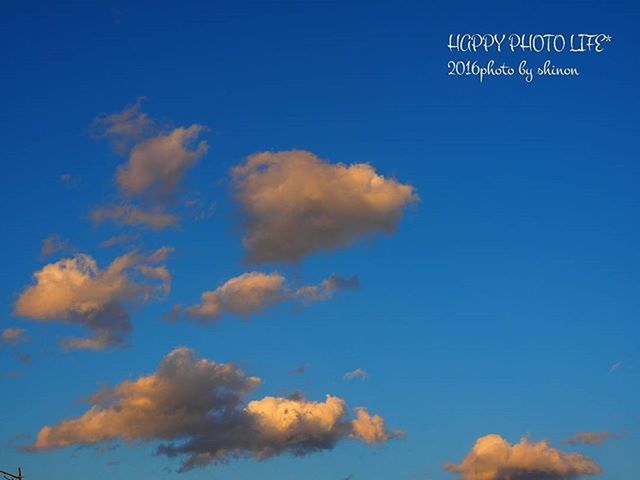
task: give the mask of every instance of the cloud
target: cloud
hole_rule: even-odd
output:
[[[154,230],[160,230],[178,225],[179,217],[173,214],[165,212],[162,207],[157,206],[150,210],[146,210],[130,204],[124,204],[107,207],[102,207],[95,210],[91,213],[91,219],[95,224],[99,224],[107,220],[110,220],[123,225],[148,227]]]
[[[148,300],[159,293],[166,293],[170,287],[170,276],[164,267],[158,264],[164,262],[172,249],[164,247],[147,256],[133,251],[116,258],[106,269],[100,269],[92,256],[80,253],[47,265],[33,274],[35,283],[25,288],[15,303],[14,313],[20,316],[42,321],[60,320],[85,327],[94,334],[90,338],[67,338],[63,343],[66,348],[85,349],[100,349],[108,346],[121,344],[132,329],[127,307],[136,305]]]
[[[139,97],[134,104],[128,105],[121,111],[113,114],[99,116],[93,121],[92,130],[94,137],[107,139],[118,153],[126,153],[136,143],[151,135],[156,129],[155,123],[141,109],[141,104],[144,97]]]
[[[225,462],[237,457],[262,459],[286,453],[305,455],[316,451],[332,449],[339,440],[348,438],[374,443],[388,440],[396,434],[387,431],[382,418],[376,415],[371,416],[362,408],[356,408],[356,420],[349,419],[346,403],[343,399],[329,395],[322,401],[309,401],[298,396],[289,398],[267,397],[246,402],[245,398],[262,382],[259,378],[245,375],[237,366],[196,358],[192,349],[178,348],[165,357],[155,372],[98,392],[90,398],[91,406],[83,415],[41,428],[36,439],[26,450],[39,451],[78,445],[87,445],[119,439],[126,441],[162,441],[156,452],[171,457],[181,457],[183,471],[196,467]]]
[[[63,173],[65,174],[61,174],[58,178],[58,182],[62,184],[72,188],[78,186],[79,182],[79,179],[75,176],[69,173]]]
[[[21,342],[26,340],[25,330],[23,328],[11,327],[3,330],[1,336],[2,342],[9,345],[16,345]]]
[[[612,373],[617,370],[622,366],[624,362],[620,361],[615,363],[610,367],[609,372],[610,373]]]
[[[122,204],[97,208],[92,212],[91,217],[95,224],[110,220],[123,225],[149,227],[155,230],[160,230],[177,224],[180,217],[165,210],[168,206],[175,203],[179,185],[187,170],[195,164],[208,150],[207,141],[197,139],[206,128],[197,124],[174,128],[160,127],[141,110],[141,97],[136,102],[117,113],[100,116],[94,120],[92,130],[95,138],[107,138],[118,153],[127,157],[127,161],[118,167],[116,173],[116,180],[122,199]],[[210,214],[210,208],[194,203],[185,205],[198,218],[204,218]]]
[[[379,415],[370,415],[366,409],[361,407],[356,407],[354,410],[356,414],[356,418],[351,422],[352,428],[351,436],[361,440],[369,444],[377,443],[387,441],[393,438],[402,437],[406,434],[401,430],[388,431],[386,427],[384,419]]]
[[[150,193],[157,198],[161,198],[172,195],[187,169],[193,165],[199,158],[207,152],[208,146],[206,141],[199,141],[192,150],[191,145],[205,128],[200,125],[194,124],[187,128],[179,127],[167,134],[159,135],[148,139],[134,146],[131,152],[127,163],[119,167],[116,175],[118,186],[126,196],[136,196]]]
[[[354,277],[346,279],[335,274],[317,285],[305,286],[293,289],[287,285],[285,277],[278,273],[249,272],[232,278],[212,291],[206,291],[202,293],[200,303],[186,307],[177,304],[169,318],[174,320],[181,316],[194,318],[204,322],[218,319],[225,314],[231,314],[245,317],[263,310],[276,303],[291,299],[300,301],[305,304],[330,298],[339,289],[356,287],[358,278]]]
[[[69,242],[58,235],[51,235],[42,240],[41,253],[41,257],[44,258],[58,252],[63,251],[73,251],[73,248]]]
[[[413,187],[379,175],[370,164],[331,164],[306,151],[291,151],[258,153],[249,157],[244,164],[233,168],[231,172],[238,198],[246,217],[246,233],[242,241],[247,250],[248,260],[254,263],[281,261],[296,261],[316,251],[326,251],[346,246],[363,236],[380,232],[393,232],[407,204],[417,200]]]
[[[26,364],[30,362],[31,360],[31,355],[27,354],[19,354],[17,358],[21,363]]]
[[[132,234],[123,233],[109,238],[100,243],[100,248],[109,248],[118,245],[126,245],[135,242],[139,238],[138,235]]]
[[[595,445],[599,446],[604,444],[607,441],[618,438],[618,435],[607,431],[601,432],[581,432],[577,433],[566,439],[562,443],[573,445],[582,444],[589,445]]]
[[[346,373],[345,373],[343,377],[346,380],[352,380],[357,378],[361,378],[363,380],[367,380],[368,378],[368,374],[365,370],[361,368],[358,368],[354,370]]]
[[[577,453],[567,453],[549,446],[546,441],[534,442],[522,438],[519,443],[511,445],[499,435],[491,434],[478,439],[472,449],[460,464],[448,463],[444,465],[445,470],[459,474],[461,480],[554,480],[571,479],[584,475],[596,475],[602,472],[600,467],[584,455]]]
[[[299,298],[305,303],[309,303],[315,301],[321,301],[326,300],[332,297],[336,291],[343,289],[355,289],[359,287],[359,282],[356,276],[346,278],[336,274],[332,274],[331,276],[317,285],[299,287],[295,292],[295,297]]]
[[[304,364],[292,369],[289,373],[289,375],[301,375],[305,373],[308,368],[308,364]]]

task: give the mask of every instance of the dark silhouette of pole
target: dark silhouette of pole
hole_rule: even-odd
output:
[[[25,478],[23,477],[21,468],[19,466],[17,475],[1,470],[0,469],[0,474],[2,474],[6,480],[22,480]]]

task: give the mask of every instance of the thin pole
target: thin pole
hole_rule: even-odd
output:
[[[18,470],[18,474],[17,475],[1,470],[0,469],[0,474],[1,474],[8,480],[22,480],[24,479],[21,468],[19,466]]]

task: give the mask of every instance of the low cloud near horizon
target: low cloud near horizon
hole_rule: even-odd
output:
[[[459,474],[460,480],[566,480],[573,479],[579,476],[590,476],[602,473],[602,469],[593,461],[580,453],[566,452],[550,447],[545,440],[537,442],[522,438],[519,443],[511,445],[499,435],[491,434],[478,439],[472,449],[460,464],[450,463],[444,463],[444,469],[450,472]]]
[[[260,385],[261,378],[246,375],[234,364],[222,364],[196,357],[193,349],[177,348],[164,358],[155,372],[132,380],[127,380],[112,388],[104,388],[89,398],[90,407],[83,415],[41,428],[35,441],[24,449],[35,452],[72,446],[91,445],[112,440],[135,441],[161,441],[156,453],[182,459],[180,471],[228,461],[238,457],[262,459],[287,453],[299,456],[333,448],[339,441],[346,439],[358,440],[368,444],[383,442],[402,435],[401,431],[389,431],[382,416],[369,414],[364,407],[353,408],[354,417],[349,416],[346,402],[338,397],[327,395],[324,401],[309,401],[298,395],[287,397],[265,397],[246,402],[246,397]]]

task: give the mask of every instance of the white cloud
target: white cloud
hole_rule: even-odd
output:
[[[357,368],[357,369],[348,372],[344,374],[343,378],[346,380],[352,380],[358,378],[362,379],[363,380],[367,380],[368,378],[368,374],[365,370],[361,368]]]

